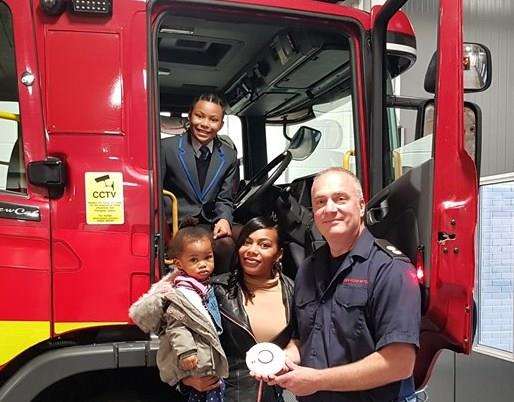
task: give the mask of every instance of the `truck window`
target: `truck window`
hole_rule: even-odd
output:
[[[4,191],[15,192],[25,194],[27,193],[20,122],[16,72],[12,23],[12,15],[5,3],[0,2],[0,96],[0,191]]]
[[[342,166],[356,173],[354,132],[352,96],[349,95],[332,102],[313,106],[314,118],[298,124],[287,126],[286,133],[290,138],[302,126],[307,126],[318,130],[322,132],[321,140],[313,154],[304,161],[292,161],[276,183],[289,183],[298,178],[313,174],[330,167]],[[283,127],[278,125],[267,125],[266,130],[267,154],[269,162],[288,147],[289,142],[283,135]]]
[[[389,122],[394,123],[389,125],[390,129],[391,156],[393,173],[392,177],[396,180],[406,172],[411,169],[422,164],[430,159],[432,155],[432,148],[433,106],[427,112],[426,124],[421,132],[416,133],[415,126],[417,115],[415,110],[402,109],[399,115],[397,108],[388,108],[388,114]],[[395,120],[396,118],[396,125],[394,125]]]
[[[391,152],[390,158],[391,162],[390,166],[391,170],[390,176],[392,180],[396,180],[409,170],[429,160],[432,156],[433,119],[434,111],[433,105],[430,105],[426,110],[423,123],[417,128],[418,113],[418,109],[400,108],[388,108],[387,111],[389,142],[389,148]],[[387,92],[389,96],[394,94],[392,78],[388,77],[387,84]]]
[[[231,141],[234,145],[236,147],[239,164],[239,168],[240,178],[244,178],[244,165],[243,150],[242,131],[242,127],[240,118],[234,115],[225,115],[224,119],[224,123],[223,127],[218,134],[219,135]]]

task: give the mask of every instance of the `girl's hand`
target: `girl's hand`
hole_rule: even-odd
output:
[[[190,356],[180,359],[179,364],[180,368],[183,370],[192,370],[196,368],[198,364],[198,360],[197,355],[190,355]]]
[[[224,237],[231,236],[231,227],[229,222],[225,219],[219,219],[215,224],[213,230],[214,239],[216,239]]]

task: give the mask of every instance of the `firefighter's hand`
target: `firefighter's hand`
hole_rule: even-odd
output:
[[[310,395],[320,390],[318,388],[319,383],[318,376],[321,371],[314,369],[297,365],[290,361],[286,362],[286,363],[289,371],[281,375],[276,376],[269,381],[269,385],[278,385],[283,388],[287,389],[297,396],[301,396]]]
[[[231,227],[229,222],[225,219],[219,219],[215,224],[213,230],[214,239],[231,236]]]
[[[215,376],[211,376],[197,377],[190,376],[182,379],[182,383],[187,386],[191,387],[200,392],[204,392],[216,389],[220,386],[219,378]]]
[[[196,368],[198,364],[198,360],[197,355],[191,355],[180,359],[179,364],[180,369],[183,370],[192,370]]]

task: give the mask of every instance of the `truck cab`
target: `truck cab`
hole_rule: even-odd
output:
[[[131,385],[144,387],[154,374],[156,344],[128,321],[127,308],[165,272],[165,242],[169,232],[160,171],[160,141],[163,135],[178,135],[183,129],[188,108],[194,98],[204,92],[220,93],[228,103],[224,135],[237,147],[242,181],[236,202],[235,217],[240,224],[256,215],[273,215],[287,236],[286,272],[293,277],[298,263],[323,241],[312,228],[310,188],[314,174],[324,168],[342,165],[360,177],[367,203],[366,224],[373,234],[388,239],[414,262],[424,298],[421,343],[415,374],[418,388],[427,382],[436,354],[444,348],[469,354],[472,340],[474,264],[477,193],[476,151],[467,152],[464,143],[462,3],[454,0],[440,0],[439,43],[434,70],[434,99],[420,101],[395,99],[389,90],[391,78],[402,74],[415,60],[415,34],[406,16],[398,11],[405,0],[391,0],[369,12],[326,1],[233,0],[229,1],[103,1],[55,0],[39,2],[0,0],[1,27],[0,158],[0,401],[56,400],[79,384],[84,400],[108,400],[110,392],[120,396],[131,393],[118,382],[129,371],[142,380]],[[406,164],[416,147],[405,148],[399,141],[393,108],[408,107],[428,116],[429,105],[433,111],[432,137],[420,135],[431,147],[418,162]],[[475,70],[487,75],[487,53],[483,61]],[[475,124],[479,124],[477,108],[471,109]],[[109,377],[109,387],[94,386]],[[419,132],[427,127],[426,119],[420,119]],[[477,48],[468,54],[479,60]]]

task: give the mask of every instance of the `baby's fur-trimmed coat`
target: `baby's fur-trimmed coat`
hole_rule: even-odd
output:
[[[213,375],[219,377],[228,377],[228,363],[214,327],[196,307],[178,290],[172,287],[169,274],[152,286],[152,288],[130,307],[129,316],[144,332],[154,332],[158,334],[160,342],[157,354],[157,363],[162,381],[172,385],[189,376],[204,376]],[[198,364],[194,370],[181,370],[178,365],[180,355],[188,356],[196,352]],[[165,312],[162,306],[167,306]]]

